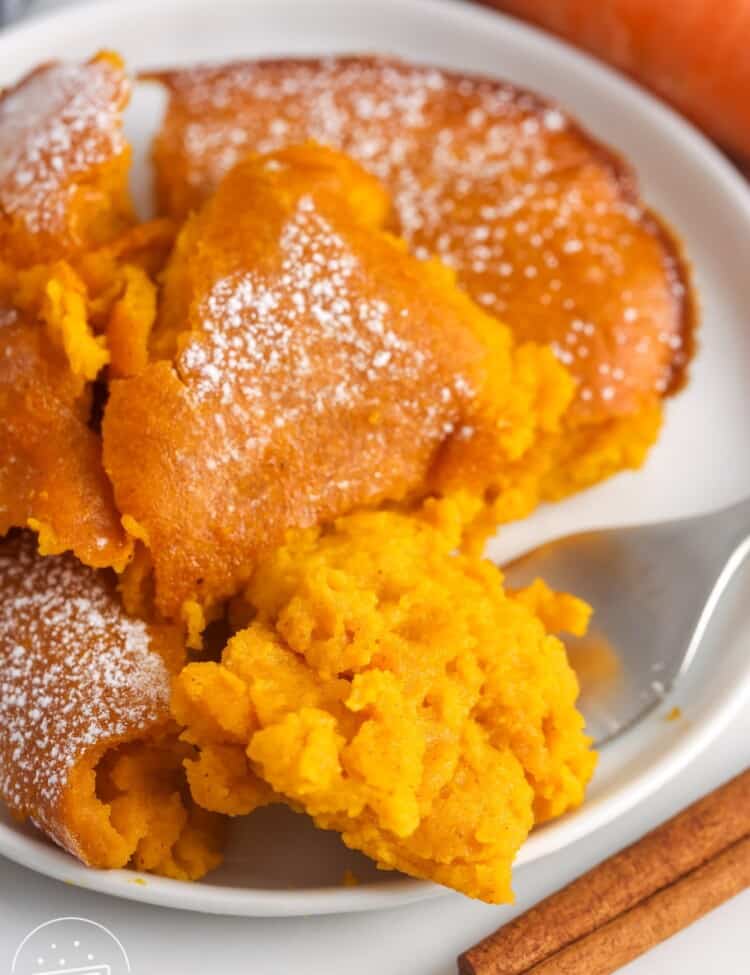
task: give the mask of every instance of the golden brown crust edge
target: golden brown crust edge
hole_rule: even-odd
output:
[[[272,59],[255,62],[239,62],[182,70],[146,71],[141,77],[164,84],[172,96],[164,125],[153,146],[162,205],[173,212],[195,206],[212,187],[206,170],[201,177],[200,163],[184,145],[175,152],[188,116],[180,117],[199,85],[220,89],[232,104],[252,106],[255,95],[232,86],[234,76],[245,71],[281,72],[287,78],[300,69],[317,73],[354,67],[426,73],[436,69],[452,93],[464,83],[485,87],[502,97],[510,107],[532,114],[538,121],[551,111],[564,117],[566,130],[584,162],[588,161],[611,181],[613,194],[621,207],[630,207],[647,247],[642,262],[652,276],[659,327],[619,322],[618,329],[626,332],[626,349],[613,349],[613,322],[605,321],[601,343],[597,334],[588,348],[572,352],[591,353],[586,364],[574,358],[564,341],[581,343],[582,335],[571,335],[561,321],[552,342],[562,346],[560,355],[580,381],[581,393],[574,411],[574,424],[595,422],[640,411],[655,399],[675,394],[686,383],[688,366],[695,350],[698,310],[687,260],[676,236],[663,219],[640,201],[636,175],[628,162],[614,150],[603,144],[553,101],[504,81],[371,57]],[[487,307],[515,327],[524,316],[515,306],[504,316],[501,308]],[[642,337],[640,327],[653,345],[649,356],[637,355],[632,351]],[[482,301],[482,282],[463,281],[475,300]],[[521,330],[520,339],[550,340],[549,333],[534,335],[534,327]],[[612,382],[612,375],[626,374],[627,389]],[[220,132],[216,137],[214,153],[225,148]],[[197,185],[191,186],[191,169],[195,167],[199,177]],[[586,315],[582,317],[581,327],[587,327]]]

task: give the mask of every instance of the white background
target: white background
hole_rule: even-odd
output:
[[[747,765],[750,737],[750,712],[738,719],[709,751],[659,795],[605,829],[561,853],[516,872],[517,903],[513,909],[490,907],[451,894],[414,906],[370,914],[290,920],[250,920],[181,913],[92,894],[38,876],[0,859],[0,975],[9,972],[13,952],[26,933],[39,924],[60,915],[79,915],[104,924],[118,936],[129,953],[133,972],[145,975],[199,975],[209,971],[269,975],[277,973],[391,975],[448,975],[455,972],[455,956],[459,951],[679,809]],[[725,975],[750,974],[750,890],[624,970],[627,975],[654,975],[675,972],[685,975],[703,975],[710,968]],[[60,0],[36,0],[35,11],[58,5]]]

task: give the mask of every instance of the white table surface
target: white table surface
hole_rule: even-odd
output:
[[[196,915],[128,902],[81,890],[41,877],[0,857],[0,975],[10,972],[13,955],[21,939],[37,925],[54,918],[73,915],[101,923],[118,936],[129,954],[133,972],[139,975],[203,975],[207,971],[265,975],[453,975],[457,953],[481,937],[748,765],[750,758],[750,710],[733,723],[711,749],[648,803],[566,850],[518,871],[515,878],[517,901],[512,909],[482,905],[453,894],[412,906],[368,914],[280,920],[254,920]],[[703,975],[710,969],[721,975],[748,975],[750,968],[750,890],[621,971],[626,975]],[[61,5],[61,0],[35,0],[34,12]]]

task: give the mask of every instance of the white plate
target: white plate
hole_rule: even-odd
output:
[[[579,528],[689,514],[727,503],[750,491],[750,452],[747,448],[750,407],[750,192],[735,171],[696,131],[628,81],[543,34],[482,9],[445,0],[126,0],[91,4],[29,24],[0,37],[0,83],[9,82],[36,63],[52,57],[83,58],[105,45],[120,50],[133,68],[288,53],[378,51],[506,78],[556,97],[596,134],[624,152],[639,170],[646,198],[677,228],[694,263],[704,314],[702,345],[688,390],[670,405],[664,434],[643,472],[622,476],[506,530],[492,554],[502,558],[551,536]],[[254,917],[356,911],[396,905],[439,894],[437,886],[377,872],[367,860],[345,850],[335,836],[314,830],[303,817],[274,810],[261,812],[235,829],[225,865],[204,883],[188,884],[121,871],[92,872],[6,816],[0,821],[0,853],[38,871],[90,889],[170,907]],[[659,789],[717,735],[747,699],[750,688],[750,614],[741,612],[750,591],[750,575],[738,579],[693,669],[661,709],[605,749],[583,808],[535,832],[520,852],[519,867],[559,849],[603,826]],[[161,108],[158,92],[138,90],[127,122],[135,147],[139,199],[147,199],[145,154]],[[363,881],[353,889],[340,885],[346,866]],[[679,704],[683,719],[668,723],[663,715]]]

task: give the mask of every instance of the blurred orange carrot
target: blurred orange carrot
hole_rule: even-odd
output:
[[[579,0],[483,0],[489,5],[536,23],[619,68],[669,101],[731,152],[750,160],[750,0]]]

